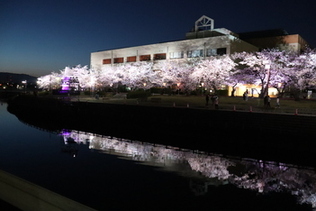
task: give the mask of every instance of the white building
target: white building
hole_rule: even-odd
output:
[[[146,61],[157,61],[162,60],[201,57],[207,57],[216,55],[229,54],[236,52],[247,51],[247,52],[258,51],[259,48],[238,38],[238,35],[224,28],[214,29],[214,20],[206,16],[203,16],[196,21],[194,30],[186,34],[186,39],[182,40],[153,44],[132,47],[100,51],[91,53],[91,68],[99,70],[104,69],[114,64],[129,62]]]
[[[104,70],[118,64],[122,63],[144,61],[155,61],[156,64],[163,60],[180,59],[194,58],[197,57],[204,58],[216,55],[231,54],[238,52],[252,52],[259,51],[265,48],[279,48],[282,50],[291,50],[300,53],[309,45],[299,34],[289,35],[285,30],[279,29],[241,33],[237,34],[225,28],[214,28],[214,20],[204,15],[195,22],[195,29],[185,34],[185,39],[181,40],[123,48],[100,51],[91,53],[90,65],[92,69],[99,70]],[[258,88],[251,85],[245,85],[236,88],[236,95],[241,95],[247,90],[252,90]],[[273,88],[269,89],[269,94],[273,96],[277,94],[277,91]],[[232,87],[228,87],[229,93],[230,93]]]

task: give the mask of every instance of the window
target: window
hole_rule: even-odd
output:
[[[195,50],[191,51],[188,51],[187,54],[188,58],[203,57],[203,50]]]
[[[207,49],[206,52],[206,56],[208,57],[217,55],[217,49]]]
[[[114,58],[114,63],[123,63],[124,62],[124,58],[122,57],[118,58]]]
[[[226,54],[226,48],[220,48],[216,49],[206,49],[206,55],[207,57],[219,55],[223,55]]]
[[[184,56],[183,57],[183,52],[170,52],[170,59],[183,58]]]
[[[136,56],[129,56],[131,57],[127,57],[127,62],[136,62]]]
[[[217,55],[222,55],[226,54],[226,48],[218,48],[217,51]]]
[[[111,64],[111,59],[103,59],[103,64]]]
[[[166,58],[166,53],[163,53],[159,54],[154,54],[154,60],[165,60]]]
[[[141,55],[140,57],[140,61],[147,61],[151,60],[150,55]]]

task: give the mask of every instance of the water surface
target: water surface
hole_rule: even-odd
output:
[[[82,131],[64,130],[51,132],[22,122],[6,110],[7,105],[3,102],[0,107],[0,168],[8,172],[42,186],[98,210],[125,210],[129,209],[148,210],[234,210],[238,209],[249,210],[311,210],[311,207],[316,205],[316,175],[314,169],[309,167],[300,167],[289,164],[238,157],[234,157],[187,149],[181,149],[176,146],[165,146],[147,142],[103,136]]]

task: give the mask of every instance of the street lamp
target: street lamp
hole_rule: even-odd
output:
[[[269,94],[269,90],[270,76],[270,64],[266,64],[265,67],[266,72],[267,70],[267,76],[266,87],[264,91],[265,91],[264,96],[267,96]]]
[[[178,96],[180,92],[180,83],[177,83],[178,91]]]
[[[201,82],[201,95],[203,95],[204,89],[204,82]]]

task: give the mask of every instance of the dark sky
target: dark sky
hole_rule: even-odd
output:
[[[298,1],[290,0],[188,0],[116,0],[110,1],[102,0],[0,0],[0,72],[26,73],[35,76],[46,75],[63,69],[67,66],[90,65],[90,53],[95,51],[142,45],[175,40],[184,39],[185,35],[194,25],[195,21],[204,15],[214,19],[215,28],[226,28],[236,33],[259,30],[282,28],[291,34],[300,34],[312,47],[316,46],[316,0],[302,0]]]

